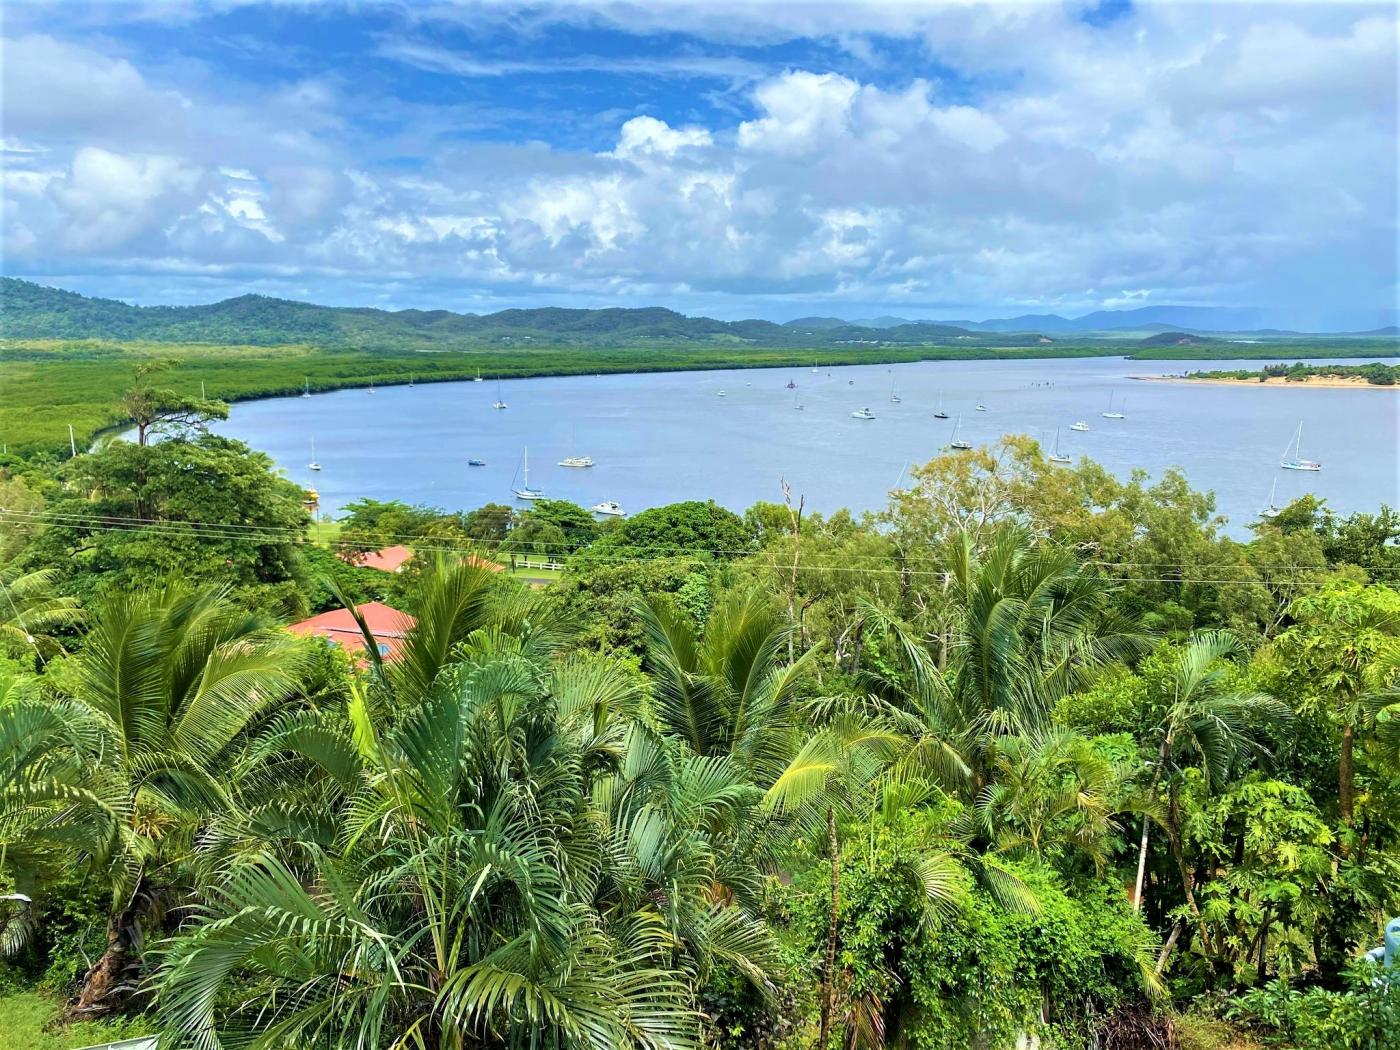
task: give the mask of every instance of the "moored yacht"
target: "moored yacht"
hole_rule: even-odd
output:
[[[868,420],[874,420],[877,416],[868,408],[862,408],[849,413],[854,418]]]
[[[621,517],[625,516],[625,512],[618,502],[610,500],[605,500],[594,505],[591,509],[594,513],[602,515]]]

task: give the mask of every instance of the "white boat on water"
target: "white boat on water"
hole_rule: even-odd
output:
[[[1072,462],[1072,457],[1060,453],[1060,431],[1057,429],[1053,452],[1047,457],[1050,462],[1062,464],[1068,464]]]
[[[471,380],[478,383],[484,381],[480,373],[480,371],[478,368],[476,376]]]
[[[814,364],[811,370],[812,373],[815,374],[819,373],[818,363],[814,360]]]
[[[590,456],[569,456],[559,461],[559,466],[574,468],[587,468],[592,467],[596,464]]]
[[[1301,458],[1300,454],[1301,448],[1301,442],[1302,422],[1300,422],[1294,440],[1290,445],[1293,450],[1293,455],[1289,457],[1287,446],[1284,454],[1285,458],[1281,461],[1280,466],[1285,469],[1308,471],[1319,471],[1321,467],[1321,462]]]
[[[727,392],[722,389],[718,391],[716,396],[722,398],[727,397]]]
[[[1087,422],[1081,420],[1072,424],[1069,429],[1078,432],[1087,432],[1091,429]]]
[[[973,448],[972,444],[965,440],[959,440],[957,436],[961,423],[961,417],[960,414],[955,422],[949,447],[952,449],[960,451],[967,451]]]
[[[979,412],[985,412],[986,408],[983,404],[979,403],[975,405],[975,410]]]
[[[309,398],[312,396],[309,388],[309,377],[304,377],[304,390],[301,396],[303,398]]]
[[[940,419],[945,419],[949,418],[948,414],[943,410],[943,399],[940,392],[937,410],[933,415],[933,418]]]
[[[1124,419],[1126,415],[1120,410],[1116,412],[1113,408],[1113,394],[1111,391],[1110,396],[1109,409],[1102,413],[1103,418],[1119,420]],[[1120,409],[1122,404],[1120,401]]]
[[[316,456],[314,438],[311,441],[311,457],[307,468],[313,471],[320,471],[322,468],[317,460]]]
[[[868,420],[874,420],[877,416],[868,408],[862,408],[849,413],[854,418]]]
[[[522,473],[523,483],[521,487],[512,489],[517,499],[528,500],[537,500],[545,497],[544,490],[530,487],[528,475],[528,448],[525,448],[522,461]]]
[[[1280,513],[1280,509],[1275,505],[1275,501],[1277,482],[1277,477],[1275,477],[1272,484],[1268,502],[1265,508],[1262,508],[1259,512],[1260,517],[1266,519],[1271,519],[1275,517]]]
[[[594,513],[602,515],[621,517],[626,515],[620,504],[615,501],[606,500],[594,505],[591,509]]]
[[[890,401],[893,403],[900,403],[903,399],[898,395],[896,385],[892,379]]]
[[[496,400],[492,404],[493,409],[500,410],[508,409],[508,404],[503,399],[501,394],[500,384],[498,380],[498,391]]]

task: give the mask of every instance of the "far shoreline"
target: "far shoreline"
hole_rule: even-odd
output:
[[[1279,388],[1366,389],[1384,391],[1400,391],[1400,385],[1389,385],[1373,384],[1360,377],[1311,376],[1301,380],[1272,377],[1261,381],[1257,378],[1238,379],[1198,377],[1179,375],[1138,375],[1126,377],[1136,381],[1200,385],[1260,387]]]

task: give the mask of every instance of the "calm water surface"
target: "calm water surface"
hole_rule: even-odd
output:
[[[616,499],[629,513],[674,501],[711,498],[738,511],[760,499],[780,501],[782,479],[815,510],[880,508],[908,464],[926,461],[946,445],[961,414],[960,438],[983,444],[1010,432],[1030,434],[1074,457],[1089,456],[1122,477],[1139,467],[1156,476],[1172,465],[1183,469],[1194,487],[1212,490],[1236,533],[1266,504],[1275,481],[1277,505],[1311,491],[1342,512],[1400,503],[1399,394],[1390,390],[1194,385],[1133,381],[1130,376],[1222,366],[1206,362],[1150,362],[1098,359],[944,362],[823,368],[661,373],[511,380],[499,385],[508,410],[492,410],[498,384],[463,382],[377,388],[236,404],[220,431],[268,452],[294,481],[317,488],[326,513],[364,496],[466,510],[491,501],[523,505],[511,495],[528,445],[530,485],[585,506]],[[1279,459],[1302,421],[1302,455],[1324,464],[1319,473],[1280,470]],[[556,464],[570,454],[593,456],[594,468],[573,470]],[[1111,394],[1127,419],[1103,419]],[[878,419],[862,422],[849,413],[868,406]],[[313,437],[321,472],[308,471]],[[1092,426],[1088,434],[1068,430],[1081,418]],[[953,420],[932,419],[940,401]],[[468,467],[468,458],[485,459],[486,467]]]

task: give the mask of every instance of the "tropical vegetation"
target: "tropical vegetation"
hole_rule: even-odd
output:
[[[180,393],[156,369],[127,397],[162,440],[106,443],[72,457],[6,455],[0,476],[0,1019],[52,1002],[62,1015],[42,1040],[153,1032],[171,1046],[880,1048],[1145,1047],[1256,1045],[1377,1048],[1393,1044],[1400,989],[1363,958],[1400,902],[1400,516],[1390,509],[1341,517],[1314,499],[1299,500],[1237,540],[1180,474],[1119,480],[1092,463],[1059,467],[1024,437],[919,465],[880,513],[806,514],[800,500],[735,512],[698,500],[603,523],[564,501],[455,511],[362,499],[320,540],[301,497],[257,451],[206,431],[221,405]],[[397,649],[342,647],[282,629],[311,612],[383,601],[415,617]],[[516,554],[561,562],[558,581],[539,589],[491,568]],[[404,572],[376,572],[359,555],[395,543],[415,551]]]

